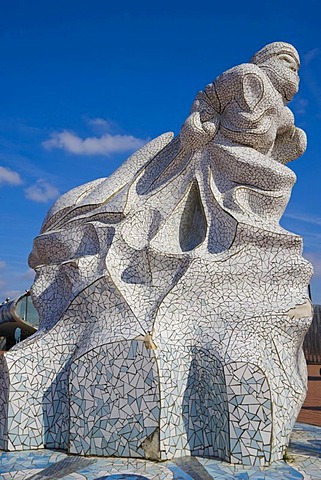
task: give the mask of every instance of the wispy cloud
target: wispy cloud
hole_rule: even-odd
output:
[[[291,106],[292,110],[293,109],[295,114],[301,115],[305,115],[307,111],[308,103],[309,103],[307,99],[301,97],[297,97],[292,101]]]
[[[10,268],[7,268],[5,280],[2,278],[0,278],[0,303],[8,297],[12,299],[19,297],[25,290],[30,288],[34,280],[35,273],[31,268],[26,269],[26,268],[17,271],[16,266],[10,262]]]
[[[1,166],[0,167],[0,185],[3,184],[8,184],[14,186],[20,185],[23,183],[19,173],[16,172],[8,168]]]
[[[304,78],[305,84],[309,91],[318,107],[321,107],[321,93],[320,82],[316,72],[317,72],[316,68],[317,62],[320,63],[321,52],[321,48],[313,48],[308,51],[302,56],[302,62],[305,67],[302,72],[302,78]]]
[[[284,217],[295,220],[304,222],[318,226],[320,225],[321,227],[321,217],[319,216],[303,214],[296,214],[298,213],[293,214],[289,213],[285,213],[284,216]]]
[[[27,199],[37,202],[44,203],[57,197],[59,193],[58,189],[46,181],[39,178],[36,183],[25,189],[25,195]]]
[[[98,118],[88,119],[87,118],[87,123],[92,126],[95,127],[99,127],[104,129],[105,130],[109,130],[115,126],[115,123],[109,120],[107,120],[101,117],[96,117]]]
[[[2,269],[6,267],[6,262],[1,260],[0,261],[0,269]]]
[[[314,48],[312,49],[311,49],[305,53],[304,53],[302,57],[304,65],[308,65],[314,60],[321,54],[321,52],[320,48]]]
[[[21,280],[33,281],[35,276],[35,271],[30,268],[23,273],[18,276],[18,279]]]
[[[317,215],[301,213],[286,213],[283,217],[282,225],[287,229],[298,234],[302,236],[304,241],[304,247],[310,251],[319,251],[321,255],[321,216]]]
[[[84,116],[83,119],[87,126],[89,126],[96,136],[100,137],[102,135],[108,133],[112,135],[124,133],[120,129],[119,124],[115,121],[111,119],[107,119],[102,117],[91,118],[87,116]]]
[[[311,262],[314,268],[314,276],[316,277],[320,277],[321,279],[321,254],[319,254],[314,252],[304,253],[304,257]]]
[[[85,138],[81,138],[72,132],[65,130],[65,131],[53,133],[50,138],[42,143],[43,147],[49,150],[54,149],[61,149],[73,154],[80,155],[105,155],[107,156],[111,154],[132,151],[140,148],[149,140],[137,138],[131,135],[122,135],[118,134],[114,135],[107,133],[99,137],[94,136]],[[96,119],[96,121],[101,122],[104,120],[102,119]]]
[[[3,301],[4,300],[7,298],[12,299],[10,300],[15,299],[21,295],[22,293],[22,291],[10,289],[2,289],[4,290],[0,290],[0,302],[2,297]],[[2,288],[6,286],[5,285],[1,285],[0,283],[0,287]]]

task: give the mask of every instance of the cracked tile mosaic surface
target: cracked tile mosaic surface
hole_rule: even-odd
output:
[[[279,221],[289,200],[296,176],[285,164],[305,153],[306,134],[295,126],[293,114],[286,105],[298,89],[299,56],[294,47],[277,41],[262,48],[250,61],[226,71],[198,93],[178,136],[168,133],[160,136],[135,153],[110,177],[96,180],[64,194],[49,211],[29,259],[29,265],[38,272],[32,289],[33,301],[40,314],[40,328],[36,334],[7,353],[1,360],[0,446],[5,450],[58,448],[82,455],[100,455],[165,460],[192,455],[221,458],[226,461],[257,467],[281,459],[288,444],[290,434],[306,393],[306,367],[301,346],[313,314],[306,292],[313,268],[302,256],[302,239],[279,226]],[[209,464],[199,461],[204,473]]]
[[[321,428],[308,425],[296,424],[292,436],[288,453],[289,463],[282,461],[274,462],[270,467],[232,465],[222,461],[200,457],[194,457],[186,456],[162,463],[158,463],[137,459],[91,457],[69,456],[64,453],[47,450],[37,450],[22,452],[0,452],[0,480],[56,480],[60,479],[71,480],[203,480],[321,480],[321,450],[320,446]],[[303,445],[310,444],[308,455]]]

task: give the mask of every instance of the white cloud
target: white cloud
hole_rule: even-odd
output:
[[[1,260],[0,261],[0,269],[2,269],[6,267],[6,262]]]
[[[11,169],[0,166],[0,185],[3,184],[7,184],[15,186],[23,183],[21,178],[19,174]]]
[[[34,184],[25,189],[25,195],[27,199],[37,202],[44,203],[57,197],[59,193],[58,189],[44,180],[40,179]]]
[[[308,214],[299,214],[285,213],[284,217],[299,221],[301,221],[315,225],[321,225],[321,217]]]
[[[5,298],[9,297],[12,299],[19,297],[25,290],[30,288],[34,280],[35,273],[31,268],[25,269],[25,262],[23,269],[17,271],[17,266],[14,261],[10,268],[7,269],[5,277],[5,280],[3,279],[4,275],[0,275],[0,304]]]
[[[304,98],[300,97],[296,97],[293,101],[291,105],[293,110],[294,110],[294,113],[300,115],[305,115],[307,111],[308,103],[310,102]]]
[[[6,289],[0,293],[0,302],[1,300],[1,296],[4,301],[7,297],[8,298],[12,300],[18,298],[22,293],[22,292],[18,290]]]
[[[113,125],[113,123],[112,122],[107,120],[100,117],[92,119],[90,119],[88,120],[88,124],[93,126],[96,127],[100,127],[106,129],[106,130],[111,128]]]
[[[140,139],[130,135],[114,135],[107,133],[99,137],[88,137],[83,139],[71,132],[66,130],[61,132],[52,134],[51,138],[43,142],[42,145],[49,150],[56,148],[78,155],[108,155],[110,154],[131,151],[141,148],[149,139]],[[103,119],[97,119],[95,120],[103,121]]]
[[[311,262],[314,268],[314,276],[320,278],[321,276],[321,255],[320,253],[310,252],[305,254],[304,253],[304,257]]]
[[[304,55],[303,53],[303,61],[305,65],[308,65],[319,56],[321,52],[320,48],[313,48],[305,53]]]
[[[23,273],[19,275],[19,280],[25,280],[33,282],[35,275],[35,271],[30,268]]]

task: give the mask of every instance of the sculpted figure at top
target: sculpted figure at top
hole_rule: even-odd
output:
[[[277,42],[263,48],[251,59],[250,63],[237,66],[225,72],[198,94],[193,104],[191,113],[184,125],[181,134],[188,143],[202,145],[212,140],[218,134],[217,142],[230,145],[240,145],[252,147],[259,152],[285,164],[301,155],[306,150],[306,136],[302,130],[294,126],[294,118],[292,112],[285,106],[298,91],[299,81],[298,72],[300,65],[299,56],[294,47],[288,44]]]
[[[178,136],[168,133],[157,138],[132,155],[111,177],[96,180],[63,194],[49,211],[29,259],[37,274],[32,290],[33,301],[40,314],[41,324],[36,334],[7,353],[3,358],[1,448],[64,448],[79,454],[130,456],[163,459],[184,455],[214,456],[236,463],[264,465],[283,456],[290,434],[306,393],[306,367],[301,346],[313,314],[306,289],[312,273],[311,265],[302,257],[302,239],[280,227],[279,221],[289,200],[296,176],[285,164],[303,154],[306,147],[306,134],[294,125],[294,117],[287,104],[298,90],[299,56],[294,47],[277,41],[264,47],[249,62],[226,71],[198,93]]]

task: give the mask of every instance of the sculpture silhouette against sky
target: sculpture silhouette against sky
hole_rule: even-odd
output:
[[[311,265],[301,256],[302,238],[283,229],[278,223],[289,200],[296,176],[285,164],[301,155],[306,150],[306,136],[294,123],[293,113],[286,106],[298,89],[299,55],[291,45],[278,42],[265,46],[249,62],[227,70],[198,94],[178,136],[168,133],[156,138],[130,157],[113,175],[76,188],[60,197],[48,213],[29,260],[37,275],[32,291],[34,303],[40,314],[41,324],[37,334],[4,355],[2,374],[2,449],[15,449],[47,447],[69,449],[70,453],[143,457],[161,460],[184,455],[215,456],[232,462],[248,464],[266,464],[283,456],[293,426],[306,394],[306,367],[301,346],[313,314],[306,290],[312,273]]]

